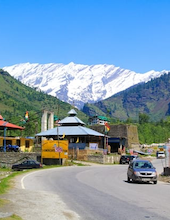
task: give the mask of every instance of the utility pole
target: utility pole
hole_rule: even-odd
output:
[[[36,120],[35,125],[35,134],[39,133],[38,132],[38,122]],[[36,141],[35,146],[38,147],[38,136],[36,136]]]
[[[57,126],[57,133],[58,145],[58,149],[59,147],[59,123]],[[59,120],[59,100],[58,100],[57,112],[57,116]],[[60,149],[58,153],[59,153],[59,165],[61,165],[60,151]]]

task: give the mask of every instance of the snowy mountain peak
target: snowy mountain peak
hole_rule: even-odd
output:
[[[157,71],[152,70],[143,74],[137,73],[133,71],[122,69],[113,65],[106,65],[108,64],[100,65],[90,65],[76,64],[72,62],[66,65],[61,63],[57,64],[53,63],[44,64],[32,63],[23,63],[10,66],[2,68],[12,76],[28,86],[35,87],[40,91],[40,90],[51,95],[56,97],[65,102],[72,104],[74,103],[75,106],[80,109],[83,107],[84,103],[91,103],[106,99],[111,96],[132,86],[142,82],[147,82],[152,79],[159,77],[167,71],[155,72]]]

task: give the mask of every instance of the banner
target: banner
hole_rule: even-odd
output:
[[[42,140],[42,158],[68,158],[68,141],[66,140]]]
[[[97,150],[98,148],[98,143],[89,143],[89,149],[92,150]]]

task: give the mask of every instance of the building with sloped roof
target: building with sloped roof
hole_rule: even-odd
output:
[[[104,138],[103,138],[105,135],[99,132],[89,128],[85,127],[85,123],[78,118],[77,115],[76,111],[72,108],[68,113],[67,117],[58,122],[58,126],[54,128],[44,131],[35,135],[38,137],[45,137],[48,139],[58,140],[59,139],[61,140],[65,138],[69,141],[69,148],[75,148],[84,149],[85,147],[89,147],[90,143],[97,143],[98,148],[103,148],[104,142]]]

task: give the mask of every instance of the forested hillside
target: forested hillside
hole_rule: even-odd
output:
[[[4,71],[0,68],[0,114],[8,121],[16,124],[25,126],[26,128],[23,134],[27,132],[27,135],[33,135],[40,131],[40,125],[42,113],[42,110],[53,111],[56,116],[61,119],[68,116],[67,113],[73,108],[70,104],[63,102],[52,96],[46,94],[40,91],[39,92],[32,88],[26,86],[9,75],[9,73]],[[76,109],[77,114],[78,112],[78,117],[86,123],[88,119],[86,115],[80,111]],[[22,125],[22,120],[24,119],[25,113],[27,110],[29,113],[29,120],[26,124]]]
[[[94,115],[103,115],[112,118],[120,120],[126,120],[129,118],[135,121],[138,121],[140,112],[148,115],[152,121],[158,121],[167,117],[170,113],[170,73],[163,75],[159,78],[154,79],[146,83],[139,84],[126,90],[107,99],[93,104],[86,104],[83,109],[83,112],[91,116]]]

